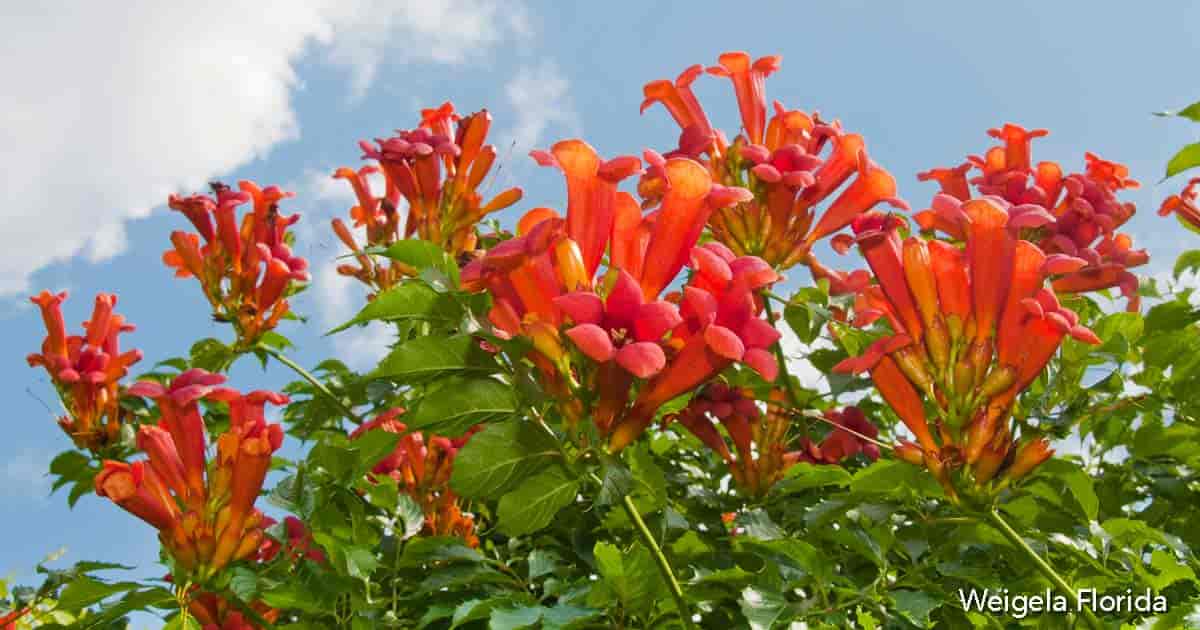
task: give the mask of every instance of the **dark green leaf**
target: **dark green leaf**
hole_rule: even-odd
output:
[[[923,628],[931,626],[929,615],[932,611],[941,605],[942,601],[925,592],[909,590],[897,590],[892,592],[896,610],[905,618],[916,626]]]
[[[606,585],[629,612],[639,614],[651,609],[663,587],[663,583],[650,552],[639,544],[627,551],[623,551],[615,545],[600,541],[593,548],[597,569]]]
[[[457,437],[479,422],[512,413],[517,409],[516,396],[511,386],[489,377],[476,376],[442,379],[435,390],[427,393],[413,412],[406,416],[406,422],[410,430],[430,430],[449,437]]]
[[[741,610],[747,621],[751,630],[771,630],[776,627],[779,622],[783,621],[789,610],[789,606],[786,600],[779,593],[747,586],[742,592],[739,602]]]
[[[375,321],[424,320],[447,322],[458,322],[464,311],[453,295],[440,293],[425,283],[417,281],[409,281],[396,286],[381,293],[364,307],[354,318],[326,333],[327,335],[336,333],[353,326]]]
[[[492,371],[497,366],[494,357],[480,347],[479,340],[467,335],[457,335],[449,337],[428,336],[418,337],[399,345],[387,355],[367,378],[372,379],[387,378],[401,380],[429,377],[448,372],[477,371]]]
[[[545,469],[524,481],[521,485],[501,498],[498,508],[499,528],[510,536],[516,536],[530,533],[540,530],[548,524],[559,510],[575,500],[579,486],[578,480],[568,476],[561,466],[555,466]]]
[[[469,498],[485,498],[501,495],[561,454],[552,436],[531,421],[515,420],[490,424],[472,437],[456,456],[451,479],[451,486],[459,495]]]

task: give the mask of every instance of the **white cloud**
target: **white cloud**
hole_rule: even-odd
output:
[[[833,349],[833,344],[823,337],[819,338],[811,345],[803,343],[787,323],[781,320],[775,326],[782,333],[780,344],[787,362],[787,369],[792,376],[796,377],[803,387],[822,392],[828,391],[828,384],[823,374],[813,366],[807,357],[813,350],[822,349]]]
[[[0,43],[0,73],[8,86],[0,111],[0,166],[6,177],[0,195],[4,229],[0,237],[0,295],[27,291],[32,272],[84,252],[95,262],[116,255],[125,248],[124,220],[145,216],[172,191],[200,189],[206,181],[265,155],[273,147],[300,134],[290,95],[300,84],[295,65],[313,47],[330,63],[351,71],[353,91],[361,96],[386,56],[399,62],[459,63],[481,55],[504,38],[529,34],[522,10],[496,0],[385,1],[381,0],[265,0],[260,2],[76,4],[27,3],[5,6],[0,17],[6,27]]]
[[[569,82],[561,74],[557,66],[550,62],[544,62],[540,65],[521,67],[505,88],[506,97],[516,116],[516,121],[512,128],[499,135],[498,149],[503,150],[512,144],[515,155],[521,155],[538,146],[544,139],[543,134],[552,127],[563,129],[570,133],[578,133],[579,123],[569,92]]]

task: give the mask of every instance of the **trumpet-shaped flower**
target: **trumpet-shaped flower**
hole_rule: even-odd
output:
[[[1159,216],[1167,216],[1174,213],[1182,225],[1200,233],[1200,208],[1197,204],[1197,200],[1200,196],[1200,192],[1196,190],[1200,183],[1200,178],[1192,178],[1180,193],[1169,196],[1163,201],[1158,212]]]
[[[418,431],[407,431],[407,426],[398,419],[405,411],[401,408],[393,408],[382,413],[359,427],[349,435],[353,440],[372,430],[381,430],[402,436],[393,452],[378,462],[371,471],[371,477],[388,476],[395,480],[401,491],[413,498],[421,508],[425,518],[423,534],[433,536],[455,536],[463,539],[468,546],[474,547],[478,545],[473,516],[462,511],[458,497],[451,489],[449,483],[457,453],[481,426],[474,427],[458,438],[431,435],[427,436]]]
[[[663,105],[682,129],[678,148],[666,156],[683,156],[699,160],[712,174],[712,180],[746,187],[752,196],[714,212],[708,222],[715,238],[739,255],[757,255],[779,269],[802,263],[811,267],[816,278],[841,279],[828,273],[812,255],[812,244],[847,227],[854,218],[881,202],[904,208],[908,207],[896,197],[896,179],[868,158],[862,136],[845,133],[838,122],[826,123],[818,115],[787,109],[776,100],[769,115],[764,85],[766,77],[780,69],[781,56],[767,56],[754,60],[744,52],[726,52],[707,73],[731,80],[741,116],[742,133],[730,143],[724,133],[713,128],[690,86],[704,70],[700,65],[689,67],[674,81],[657,80],[645,85],[642,112],[657,102]],[[648,193],[658,186],[653,168],[643,178],[639,188]],[[841,188],[841,192],[818,217],[817,206]],[[833,290],[850,290],[844,284],[834,281]]]
[[[1052,276],[1070,273],[1086,265],[1085,261],[1059,253],[1047,255],[1037,244],[1017,238],[1012,222],[1024,223],[1020,213],[1009,212],[1004,201],[988,197],[963,201],[952,216],[966,241],[964,251],[947,242],[915,236],[901,241],[896,218],[875,214],[863,215],[854,224],[859,249],[866,258],[878,284],[863,289],[855,303],[855,324],[866,325],[883,318],[892,330],[859,354],[833,367],[836,372],[869,372],[881,396],[918,440],[897,447],[897,454],[906,460],[924,463],[953,496],[956,488],[951,472],[969,465],[976,484],[985,484],[1001,473],[1012,481],[1029,471],[1012,468],[1010,455],[1017,446],[1008,425],[1016,398],[1039,376],[1067,335],[1090,345],[1099,342],[1093,332],[1080,325],[1075,313],[1061,306],[1046,281]],[[1029,468],[1041,462],[1028,455]],[[931,423],[927,406],[937,411]]]
[[[930,208],[913,215],[924,231],[938,230],[960,240],[965,239],[962,203],[973,198],[985,197],[1000,205],[1009,216],[1008,227],[1049,255],[1059,254],[1083,260],[1085,265],[1051,271],[1053,289],[1061,293],[1079,293],[1119,287],[1131,311],[1139,309],[1138,279],[1128,270],[1148,262],[1146,250],[1133,249],[1131,237],[1116,231],[1136,213],[1135,204],[1118,199],[1121,190],[1137,188],[1139,183],[1129,178],[1128,168],[1086,152],[1084,172],[1066,174],[1057,162],[1031,162],[1031,140],[1048,135],[1047,130],[1027,130],[1011,123],[988,133],[1004,144],[990,148],[983,156],[971,156],[959,167],[934,169],[918,175],[920,181],[936,181],[941,189]],[[972,170],[980,172],[976,177],[968,177]]]
[[[108,460],[95,480],[96,493],[107,498],[159,530],[159,540],[173,559],[176,570],[196,574],[201,580],[217,573],[230,563],[255,556],[264,539],[264,516],[253,506],[261,490],[273,453],[281,446],[283,435],[281,426],[265,422],[264,404],[286,404],[287,397],[270,391],[256,391],[244,395],[222,385],[225,377],[195,368],[181,374],[166,386],[147,380],[131,386],[129,393],[154,399],[161,413],[158,425],[143,425],[138,433],[137,446],[148,458],[131,464]],[[201,399],[228,403],[230,428],[217,438],[217,457],[211,462],[206,461],[205,425],[197,404]]]
[[[186,216],[196,229],[197,233],[178,231],[171,233],[172,248],[163,254],[165,264],[176,270],[176,277],[195,277],[212,307],[214,319],[234,324],[240,346],[251,346],[265,333],[273,329],[289,311],[287,297],[309,279],[307,260],[293,254],[286,229],[299,220],[299,215],[283,215],[279,210],[279,201],[294,195],[273,186],[261,189],[252,181],[241,181],[237,192],[219,182],[211,184],[214,195],[170,196],[168,205]],[[252,210],[239,220],[237,216],[237,207],[252,202]]]
[[[202,630],[261,630],[261,628],[245,616],[243,612],[219,595],[194,589],[189,595],[188,611],[201,625]],[[260,601],[255,601],[248,604],[253,611],[264,620],[273,623],[279,619],[280,611]]]
[[[492,118],[486,109],[463,117],[456,113],[452,104],[447,102],[438,108],[422,110],[422,119],[416,129],[398,131],[394,137],[360,142],[364,155],[378,163],[355,170],[343,167],[334,172],[334,178],[347,180],[353,188],[358,203],[349,211],[355,228],[364,227],[367,247],[384,248],[401,239],[417,238],[432,242],[456,257],[473,252],[478,244],[477,224],[487,215],[517,203],[523,195],[520,188],[509,188],[485,202],[478,189],[489,173],[497,155],[496,147],[485,143]],[[341,219],[333,219],[333,229],[339,239],[354,252],[358,265],[347,264],[338,268],[339,273],[355,277],[376,290],[384,290],[415,271],[400,261],[385,265],[366,254],[354,233]],[[387,181],[384,196],[375,196],[367,176],[381,171]],[[407,205],[407,212],[402,215],[399,206],[402,197]]]
[[[140,350],[121,351],[119,339],[121,333],[133,331],[135,327],[114,311],[118,296],[111,294],[97,294],[91,318],[83,324],[84,335],[67,335],[61,306],[68,296],[66,292],[55,294],[43,291],[30,300],[39,307],[47,333],[39,353],[30,354],[26,360],[31,367],[41,366],[46,369],[67,411],[59,421],[61,427],[82,449],[99,450],[116,441],[126,414],[118,403],[123,391],[119,382],[127,373],[130,366],[143,358]]]

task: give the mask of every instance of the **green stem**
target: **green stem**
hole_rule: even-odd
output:
[[[801,397],[788,370],[786,357],[783,351],[781,342],[777,340],[772,349],[779,365],[779,370],[775,384],[782,383],[793,408],[799,408]],[[764,292],[763,305],[769,322],[774,327],[776,323],[775,316],[771,304],[771,299],[783,299],[769,292]],[[808,425],[806,421],[802,427],[806,437],[808,432]]]
[[[690,629],[694,628],[690,611],[683,594],[681,587],[667,558],[639,513],[630,495],[625,495],[622,500],[623,507],[634,524],[644,542],[650,550],[675,602],[680,619],[684,627]]]
[[[257,347],[284,365],[290,368],[341,409],[345,416],[355,424],[362,425],[364,421],[347,405],[322,382],[298,364],[276,349],[265,345],[261,345]]]
[[[986,513],[988,522],[1001,532],[1007,539],[1021,550],[1035,565],[1042,574],[1053,583],[1058,590],[1070,601],[1075,610],[1080,611],[1091,627],[1097,630],[1104,630],[1104,626],[1091,610],[1081,606],[1077,592],[1040,556],[1035,552],[1013,528],[1003,519],[997,510],[993,508]]]

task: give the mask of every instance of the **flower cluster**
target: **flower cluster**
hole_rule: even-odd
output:
[[[58,421],[60,425],[78,446],[95,451],[115,442],[118,438],[125,413],[120,406],[121,387],[119,382],[127,373],[130,366],[143,358],[140,350],[120,351],[120,333],[133,331],[135,327],[113,311],[118,298],[111,294],[97,294],[91,319],[83,323],[84,335],[67,335],[61,306],[68,294],[43,291],[30,300],[40,308],[47,333],[40,352],[26,357],[30,367],[43,366],[49,375],[68,413]]]
[[[753,196],[714,212],[708,223],[714,237],[739,255],[754,255],[783,270],[799,263],[809,265],[817,278],[830,278],[834,292],[845,292],[844,283],[865,280],[824,268],[812,255],[812,244],[848,226],[854,218],[882,201],[903,209],[908,207],[896,197],[896,179],[868,158],[862,135],[846,133],[838,122],[826,123],[818,115],[787,109],[777,100],[768,119],[764,80],[780,68],[781,56],[768,56],[753,60],[744,52],[728,52],[719,56],[716,67],[690,66],[675,81],[659,80],[645,84],[642,111],[660,102],[682,129],[678,148],[666,155],[698,159],[710,173],[713,181],[747,188]],[[730,143],[724,133],[713,127],[692,89],[692,83],[704,72],[731,79],[741,116],[741,133]],[[661,173],[652,167],[641,180],[638,188],[651,198],[661,188]],[[817,206],[849,181],[850,182],[818,218]]]
[[[872,213],[854,221],[857,244],[878,282],[864,289],[855,300],[855,324],[867,325],[881,318],[889,323],[892,333],[875,341],[864,352],[833,367],[836,372],[869,372],[880,394],[919,441],[919,445],[904,445],[897,451],[912,461],[922,461],[952,493],[951,470],[969,464],[976,485],[988,483],[1011,461],[1006,477],[1014,480],[1028,471],[1029,446],[1017,452],[1015,461],[1009,460],[1015,449],[1009,421],[1017,396],[1038,377],[1067,335],[1093,345],[1099,341],[1044,285],[1047,276],[1068,274],[1085,266],[1087,261],[1060,253],[1047,255],[1037,245],[1016,236],[1025,223],[1019,214],[1014,217],[998,200],[974,199],[961,203],[961,226],[966,243],[965,252],[949,242],[913,236],[901,242],[898,217]],[[926,402],[936,410],[935,430],[931,430],[926,414]],[[1048,455],[1044,442],[1034,437],[1035,447]]]
[[[737,361],[773,379],[777,368],[768,349],[779,333],[758,315],[762,303],[755,292],[779,279],[769,265],[754,256],[739,257],[718,242],[695,247],[712,212],[749,198],[747,191],[714,183],[710,172],[689,157],[665,158],[647,151],[647,159],[659,172],[654,211],[646,216],[634,197],[617,189],[618,182],[642,170],[641,160],[630,155],[603,161],[592,147],[579,140],[567,140],[532,155],[541,164],[561,168],[568,186],[567,219],[546,208],[533,209],[520,220],[517,236],[494,247],[463,270],[464,287],[489,291],[494,305],[489,317],[499,336],[529,338],[533,349],[528,358],[540,369],[544,386],[559,399],[569,425],[589,417],[612,451],[620,450],[643,433],[662,404],[703,384]],[[681,292],[659,297],[686,265],[695,271]],[[608,251],[608,270],[600,275],[600,264]],[[640,386],[630,402],[635,384]]]
[[[825,419],[834,429],[818,444],[806,438],[801,441],[801,448],[795,456],[797,460],[815,464],[838,464],[851,457],[861,454],[871,461],[877,460],[880,454],[879,447],[872,440],[878,436],[878,428],[867,420],[862,411],[857,406],[848,406],[841,410],[828,410],[823,415]]]
[[[388,476],[396,481],[401,491],[414,499],[421,508],[425,518],[424,534],[434,536],[455,536],[461,538],[472,548],[478,545],[473,516],[462,512],[457,495],[450,489],[449,483],[455,457],[473,433],[482,427],[474,428],[458,438],[452,439],[441,436],[425,436],[417,431],[408,432],[406,425],[397,419],[405,411],[401,408],[394,408],[380,414],[351,433],[351,439],[357,438],[368,431],[378,429],[403,436],[393,452],[375,465],[371,472],[372,476]]]
[[[265,516],[261,525],[269,531],[258,551],[258,559],[263,562],[271,562],[283,552],[285,557],[293,562],[297,561],[303,558],[322,564],[326,562],[326,557],[323,551],[316,547],[313,537],[307,526],[299,519],[293,516],[287,516],[282,523],[282,538],[278,540],[272,536],[271,531],[278,523],[275,519]]]
[[[239,344],[245,347],[253,345],[266,332],[272,330],[290,310],[286,297],[309,278],[306,259],[293,254],[288,241],[288,228],[299,220],[299,214],[284,215],[279,212],[279,201],[293,195],[274,186],[261,189],[251,181],[241,181],[237,192],[220,183],[211,184],[214,195],[171,196],[168,203],[171,208],[182,213],[191,221],[197,232],[174,231],[171,235],[172,248],[163,254],[164,263],[176,270],[176,276],[197,278],[217,320],[231,322],[237,331]],[[238,222],[237,207],[250,202],[254,208]]]
[[[509,188],[485,203],[478,189],[490,171],[497,154],[495,146],[484,143],[492,121],[486,109],[464,117],[456,113],[452,104],[448,102],[437,108],[422,110],[422,121],[415,130],[398,130],[395,137],[360,143],[365,157],[376,160],[379,166],[369,165],[358,170],[339,168],[333,177],[349,180],[359,203],[350,210],[354,226],[365,228],[367,247],[385,247],[403,238],[415,237],[434,243],[456,257],[475,251],[477,243],[477,224],[487,215],[515,204],[523,196],[520,188]],[[349,264],[338,267],[339,273],[357,278],[377,290],[384,290],[415,271],[399,261],[385,267],[370,258],[347,225],[340,219],[333,219],[332,226],[339,239],[354,252],[358,265]],[[385,195],[377,198],[371,190],[368,175],[382,171],[386,181]],[[408,211],[402,220],[398,206],[401,196],[407,201]]]
[[[1003,145],[991,147],[982,157],[970,156],[967,162],[955,168],[938,168],[919,174],[918,180],[939,182],[942,193],[934,198],[931,208],[913,216],[924,230],[939,230],[961,241],[965,235],[960,204],[972,198],[972,185],[978,196],[1004,202],[1013,228],[1048,254],[1063,254],[1083,259],[1087,265],[1056,275],[1052,282],[1053,290],[1063,293],[1081,293],[1117,287],[1127,299],[1130,312],[1139,309],[1138,278],[1127,270],[1149,262],[1146,250],[1133,250],[1131,237],[1116,231],[1135,214],[1135,204],[1117,199],[1121,190],[1137,188],[1140,184],[1128,177],[1128,168],[1086,152],[1084,173],[1065,174],[1056,162],[1032,163],[1031,140],[1049,134],[1045,129],[1027,130],[1015,124],[1006,124],[1001,128],[989,130],[989,135],[1002,141]],[[978,175],[968,180],[968,173],[978,168]]]
[[[260,630],[258,626],[247,620],[243,613],[231,605],[227,600],[216,594],[204,592],[191,595],[188,607],[188,611],[201,625],[202,630]],[[278,619],[280,612],[259,601],[255,601],[250,605],[254,612],[268,622],[273,623]]]
[[[1167,216],[1173,212],[1184,226],[1195,231],[1200,231],[1200,208],[1197,204],[1200,194],[1196,189],[1200,184],[1200,178],[1192,178],[1179,194],[1171,195],[1164,200],[1158,212],[1159,216]]]
[[[255,557],[264,539],[265,518],[254,506],[271,463],[272,454],[280,447],[284,433],[279,424],[266,424],[263,406],[286,404],[287,397],[267,390],[243,394],[222,385],[226,377],[195,368],[179,375],[167,386],[145,380],[131,387],[129,393],[154,399],[162,416],[157,426],[142,426],[136,442],[149,459],[129,463],[107,460],[95,480],[96,491],[157,529],[161,543],[172,560],[173,573],[206,580],[232,562]],[[205,425],[198,407],[199,400],[220,401],[229,404],[230,428],[216,439],[217,457],[207,463]]]

